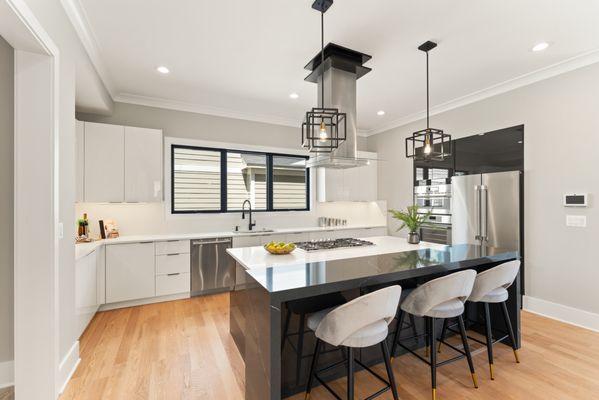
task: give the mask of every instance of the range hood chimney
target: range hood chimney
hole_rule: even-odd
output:
[[[321,167],[343,169],[363,166],[369,164],[369,159],[361,159],[357,157],[357,121],[356,117],[357,111],[356,97],[357,93],[357,80],[372,70],[362,65],[372,58],[370,56],[335,44],[330,42],[324,49],[324,65],[322,65],[320,51],[304,68],[313,72],[304,79],[309,82],[318,83],[318,103],[320,107],[329,107],[338,109],[346,114],[346,122],[347,133],[346,140],[340,143],[338,148],[329,154],[323,155],[316,155],[308,161],[307,166],[315,168]],[[321,99],[322,85],[324,85],[325,93],[325,98]]]

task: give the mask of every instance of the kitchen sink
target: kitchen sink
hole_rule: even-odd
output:
[[[255,234],[264,233],[273,233],[277,232],[273,229],[262,228],[260,229],[255,229],[251,230],[251,231],[246,229],[244,230],[232,231],[233,234],[248,234],[257,233]]]

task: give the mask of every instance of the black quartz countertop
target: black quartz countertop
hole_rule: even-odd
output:
[[[494,264],[519,258],[518,251],[497,248],[486,246],[464,244],[448,246],[442,249],[424,249],[379,255],[337,260],[307,263],[295,265],[286,265],[248,270],[248,274],[261,286],[272,295],[282,300],[288,300],[335,291],[339,291],[415,278],[438,275],[454,271]]]

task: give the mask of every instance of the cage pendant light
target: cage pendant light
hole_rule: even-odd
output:
[[[426,117],[427,125],[426,129],[414,132],[410,137],[406,138],[406,157],[414,159],[418,161],[442,161],[447,157],[451,156],[451,135],[444,133],[443,130],[430,127],[430,112],[429,89],[429,51],[437,47],[437,44],[431,41],[427,41],[417,48],[426,53],[426,89],[427,106]]]
[[[347,133],[346,122],[346,113],[342,113],[336,108],[330,108],[324,107],[325,98],[324,85],[325,60],[324,49],[324,14],[332,4],[333,0],[316,0],[312,7],[321,13],[321,62],[319,67],[321,72],[321,80],[320,107],[315,107],[306,113],[305,120],[302,125],[302,146],[307,149],[312,153],[318,154],[323,153],[329,153],[338,148],[340,143],[346,140]]]

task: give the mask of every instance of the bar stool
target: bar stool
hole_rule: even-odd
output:
[[[432,400],[436,400],[436,368],[454,361],[461,359],[465,356],[467,359],[475,389],[478,385],[462,316],[464,312],[464,304],[471,293],[477,272],[473,270],[465,270],[424,283],[413,291],[401,304],[399,321],[400,327],[405,313],[425,318],[427,342],[427,347],[435,348],[436,339],[436,319],[458,318],[463,349],[453,348],[461,355],[441,362],[437,363],[436,351],[430,351],[430,360],[426,359],[401,343],[398,329],[393,340],[392,355],[395,355],[396,347],[400,346],[405,349],[430,366],[431,372]]]
[[[299,301],[291,301],[287,303],[287,313],[282,334],[281,347],[281,353],[283,350],[287,341],[296,354],[296,379],[295,384],[299,386],[301,375],[301,368],[303,359],[311,356],[304,354],[304,342],[305,334],[311,331],[306,329],[306,323],[307,317],[311,314],[340,305],[346,302],[345,297],[339,293],[333,293],[313,297],[308,299],[303,299]],[[288,333],[292,314],[299,315],[299,323],[298,332]],[[297,340],[295,346],[290,339],[291,336],[297,336]]]
[[[399,399],[390,360],[386,338],[388,334],[388,326],[395,316],[401,295],[401,286],[395,285],[364,295],[336,308],[322,311],[311,315],[308,319],[308,327],[314,331],[317,339],[306,390],[306,400],[310,397],[313,382],[314,378],[336,398],[341,399],[325,381],[319,377],[319,373],[327,371],[347,362],[347,400],[354,400],[354,363],[356,363],[387,385],[367,398],[372,399],[384,393],[390,389],[395,400]],[[380,344],[388,377],[388,381],[358,360],[354,358],[354,349],[373,346]],[[348,358],[317,371],[318,360],[323,343],[347,348]]]
[[[512,285],[516,278],[520,269],[520,260],[516,260],[507,262],[478,274],[476,278],[472,292],[467,301],[471,303],[483,303],[485,315],[485,323],[486,343],[473,338],[473,340],[486,345],[487,349],[490,375],[491,380],[494,380],[493,359],[493,345],[504,340],[509,337],[511,342],[514,355],[517,363],[520,362],[516,345],[516,341],[506,305],[509,295],[507,289]],[[496,340],[493,339],[493,336],[491,323],[490,304],[500,304],[508,334]],[[444,324],[441,340],[443,341],[447,328]]]

